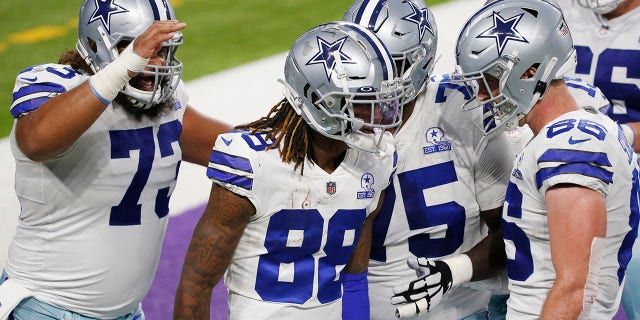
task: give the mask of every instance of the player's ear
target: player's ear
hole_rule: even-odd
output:
[[[521,77],[521,79],[525,79],[532,78],[535,74],[537,71],[537,64],[528,68],[525,72]]]

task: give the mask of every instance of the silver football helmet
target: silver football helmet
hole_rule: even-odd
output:
[[[344,15],[343,20],[359,24],[373,31],[382,41],[391,53],[396,63],[399,75],[402,79],[405,90],[404,103],[411,101],[423,90],[434,65],[437,48],[437,29],[435,19],[432,12],[427,7],[423,0],[356,0]]]
[[[175,14],[169,2],[165,0],[84,0],[79,13],[77,50],[94,72],[99,71],[119,56],[119,48],[125,47],[141,34],[156,20],[170,20],[175,19]],[[182,32],[175,32],[172,39],[164,43],[162,54],[165,54],[166,65],[147,65],[146,70],[131,70],[139,73],[140,77],[145,77],[154,82],[153,91],[146,91],[138,89],[129,83],[121,90],[133,105],[142,109],[146,109],[170,99],[180,80],[182,69],[182,64],[175,56],[176,50],[183,42]]]
[[[280,80],[284,87],[285,97],[311,128],[325,136],[342,141],[352,147],[369,152],[377,152],[386,146],[381,144],[386,131],[400,126],[401,102],[403,89],[400,79],[395,77],[396,70],[392,57],[380,40],[371,32],[365,28],[356,24],[339,21],[318,26],[303,34],[295,41],[286,58],[284,72],[285,80]]]
[[[583,7],[591,9],[595,12],[599,14],[606,14],[610,12],[616,8],[620,4],[626,0],[577,0],[578,4]]]
[[[515,127],[520,119],[526,115],[538,100],[542,98],[550,82],[555,79],[561,79],[565,73],[574,69],[576,62],[576,55],[570,32],[559,9],[547,0],[497,0],[483,7],[472,16],[462,30],[457,41],[456,56],[459,71],[452,75],[452,81],[465,83],[470,92],[486,92],[489,97],[484,102],[473,98],[462,107],[466,110],[481,107],[492,114],[493,121],[486,121],[481,129],[488,135],[499,129]],[[533,77],[523,79],[523,75],[532,67],[538,68]],[[494,83],[498,88],[498,94],[494,96],[489,83]]]

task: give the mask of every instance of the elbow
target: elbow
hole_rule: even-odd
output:
[[[22,139],[18,141],[18,146],[22,153],[28,158],[33,161],[38,162],[43,162],[52,159],[53,157],[52,153],[44,146],[38,143],[33,141],[28,141],[34,139]]]
[[[51,133],[36,122],[33,119],[29,114],[20,118],[17,122],[15,129],[15,138],[17,146],[24,155],[31,160],[37,162],[43,162],[55,158],[64,148],[61,149],[60,143],[61,139],[57,138],[53,138],[57,135]]]
[[[38,162],[43,162],[52,159],[60,153],[56,150],[52,143],[48,143],[46,139],[40,139],[38,135],[33,133],[29,134],[25,134],[20,132],[20,130],[16,130],[16,139],[17,145],[21,152],[28,158],[33,161]]]

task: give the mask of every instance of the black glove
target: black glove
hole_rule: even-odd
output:
[[[393,289],[394,294],[391,298],[391,303],[397,305],[396,314],[396,318],[409,317],[413,317],[421,313],[426,313],[439,303],[444,295],[449,292],[453,285],[451,268],[446,262],[438,260],[430,260],[426,258],[416,258],[407,261],[408,266],[416,270],[418,279],[403,285],[397,286]]]

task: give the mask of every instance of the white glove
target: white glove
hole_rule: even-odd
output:
[[[471,261],[467,255],[462,254],[452,258],[443,260],[430,260],[426,258],[409,259],[407,262],[408,266],[416,271],[417,279],[405,284],[397,286],[393,289],[394,294],[391,298],[391,303],[397,305],[396,312],[396,318],[413,317],[421,313],[425,313],[434,308],[453,287],[469,281],[472,275],[472,268]]]

